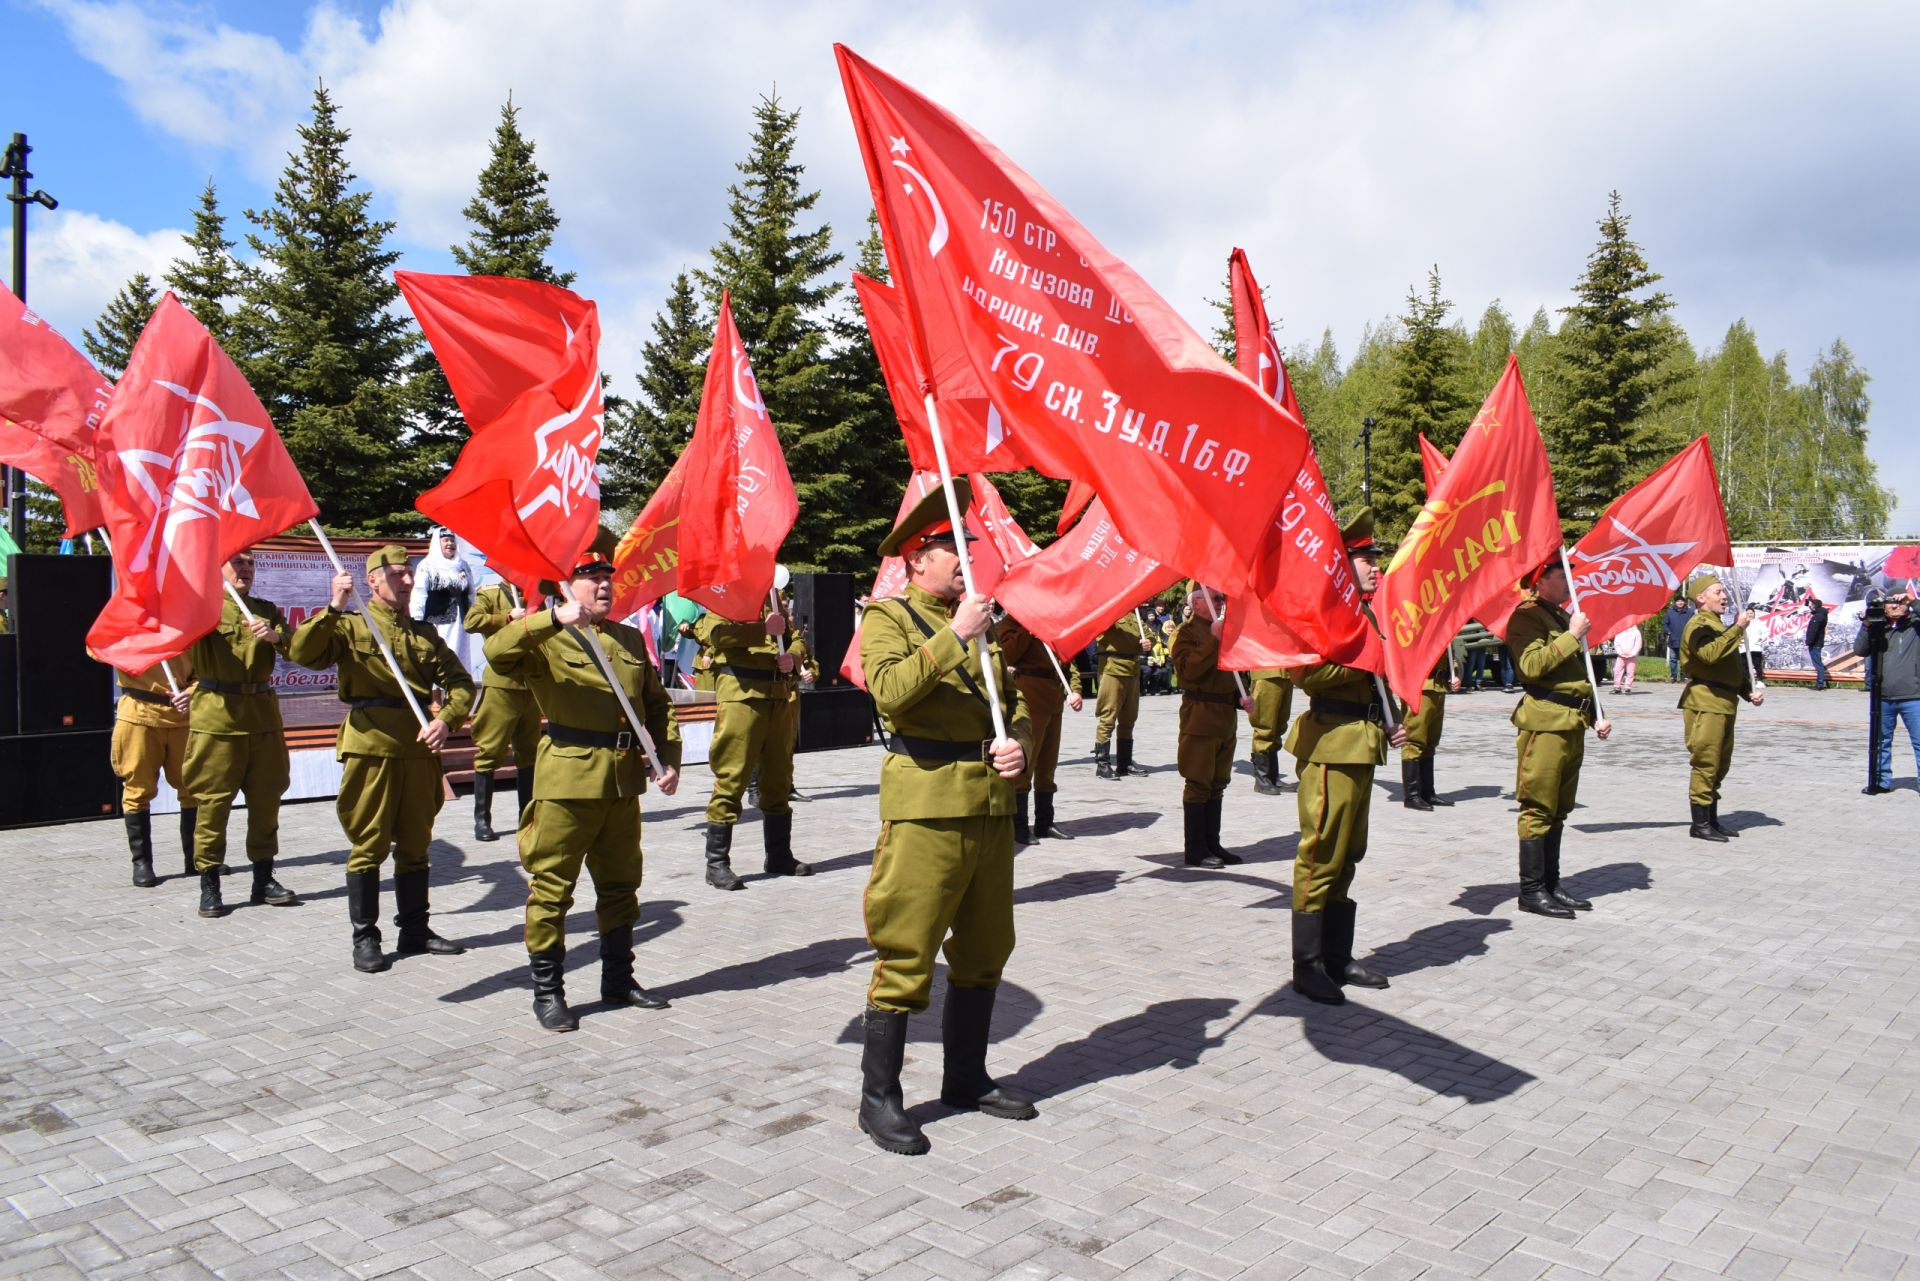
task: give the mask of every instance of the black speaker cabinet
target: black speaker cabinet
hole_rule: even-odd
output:
[[[0,736],[10,736],[18,733],[17,694],[17,638],[9,633],[0,636]]]
[[[853,634],[854,620],[855,580],[852,575],[840,573],[796,574],[793,581],[794,611],[796,620],[820,664],[819,687],[824,688],[855,688],[839,672]]]
[[[875,737],[874,713],[871,699],[865,691],[844,682],[839,688],[803,690],[800,697],[797,752],[806,752],[860,746],[873,742]]]
[[[7,782],[0,790],[0,827],[18,827],[114,816],[118,811],[118,783],[110,765],[111,735],[110,729],[0,738],[0,778]]]
[[[111,670],[85,653],[86,634],[111,594],[111,561],[105,557],[19,554],[11,558],[10,596],[17,648],[18,731],[25,736],[111,728],[114,714]]]

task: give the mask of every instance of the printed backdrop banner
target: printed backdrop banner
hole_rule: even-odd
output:
[[[1764,654],[1768,674],[1808,680],[1815,676],[1804,639],[1811,614],[1809,599],[1817,594],[1830,610],[1823,658],[1835,678],[1857,680],[1863,676],[1863,660],[1852,657],[1851,648],[1860,629],[1867,597],[1871,590],[1913,592],[1920,583],[1920,545],[1841,543],[1789,548],[1756,544],[1734,546],[1732,566],[1702,567],[1699,572],[1714,572],[1728,585],[1732,599],[1754,608],[1757,618],[1750,632],[1751,643]]]

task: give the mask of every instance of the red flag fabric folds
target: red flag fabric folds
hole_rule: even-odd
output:
[[[0,290],[0,463],[16,467],[54,489],[64,508],[68,538],[103,524],[93,452],[96,433],[113,388],[73,346],[8,291]]]
[[[1063,534],[1073,525],[1076,519],[1087,507],[1095,496],[1093,488],[1082,481],[1075,479],[1070,482],[1069,489],[1063,503],[1061,514],[1056,525],[1056,534]]]
[[[1297,473],[1308,442],[1302,424],[1225,365],[1196,331],[1131,269],[1104,248],[1049,194],[966,124],[845,48],[835,47],[894,278],[906,301],[912,342],[939,400],[984,393],[1019,430],[1020,449],[1044,473],[1082,479],[1094,486],[1129,542],[1154,559],[1233,591],[1251,578],[1256,542],[1284,495],[1263,496],[1259,477]]]
[[[181,652],[218,622],[223,594],[221,566],[240,551],[317,515],[317,507],[263,407],[244,378],[195,317],[169,291],[142,332],[98,431],[96,447],[103,505],[112,539],[117,591],[88,632],[87,643],[101,659],[127,671],[142,671]]]
[[[1511,589],[1523,574],[1539,565],[1562,544],[1546,449],[1529,407],[1516,358],[1510,353],[1506,370],[1468,428],[1464,438],[1387,567],[1375,603],[1387,638],[1387,675],[1392,691],[1417,710],[1423,681],[1464,623]]]
[[[612,617],[621,618],[675,590],[678,582],[680,506],[688,454],[684,451],[616,547]]]
[[[424,330],[473,433],[446,479],[418,499],[415,508],[479,548],[496,571],[513,581],[564,580],[598,530],[600,502],[596,465],[604,417],[598,359],[599,325],[596,304],[556,286],[534,281],[398,271],[394,277]]]
[[[1425,488],[1430,495],[1447,468],[1448,460],[1445,454],[1421,433],[1417,433],[1418,444],[1422,465]]]
[[[1681,589],[1692,569],[1701,564],[1717,566],[1732,564],[1730,540],[1709,439],[1703,434],[1610,505],[1590,532],[1568,552],[1579,607],[1591,617],[1591,637],[1609,637],[1659,611]]]
[[[1010,567],[995,592],[996,599],[1032,633],[1066,656],[1078,652],[1128,608],[1173,585],[1183,577],[1178,571],[1160,564],[1126,543],[1101,501],[1096,496],[1075,528],[1035,555]]]

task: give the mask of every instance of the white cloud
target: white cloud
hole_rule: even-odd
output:
[[[161,277],[169,264],[184,252],[185,234],[175,228],[142,233],[96,214],[63,208],[50,213],[34,210],[29,241],[28,303],[77,346],[83,329],[91,328],[104,306],[136,273],[145,272],[152,278],[157,291],[165,289]]]

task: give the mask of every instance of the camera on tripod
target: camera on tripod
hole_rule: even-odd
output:
[[[1877,588],[1868,593],[1861,619],[1868,635],[1868,648],[1871,655],[1885,654],[1887,647],[1887,637],[1889,626],[1886,611],[1885,593]]]

